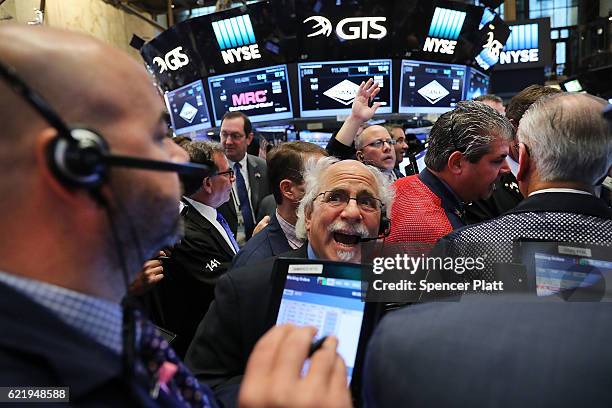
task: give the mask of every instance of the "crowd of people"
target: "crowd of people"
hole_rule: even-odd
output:
[[[276,257],[364,263],[364,239],[397,245],[426,244],[445,257],[486,257],[485,271],[435,277],[444,280],[493,279],[494,265],[511,260],[513,242],[522,238],[612,246],[612,208],[598,194],[601,181],[612,174],[612,123],[602,115],[608,103],[589,94],[571,94],[536,84],[520,91],[506,105],[492,94],[461,103],[438,118],[431,128],[423,171],[405,176],[398,167],[409,147],[401,124],[367,126],[380,105],[368,103],[380,92],[374,80],[360,84],[350,114],[325,149],[303,141],[281,143],[266,154],[266,160],[246,152],[255,135],[248,116],[230,111],[221,120],[220,143],[169,139],[165,125],[163,103],[146,71],[128,56],[88,36],[55,29],[7,24],[0,26],[0,170],[0,214],[5,238],[0,259],[0,316],[6,334],[0,339],[1,387],[70,387],[70,402],[78,406],[351,407],[345,364],[337,353],[338,341],[331,335],[311,357],[308,352],[317,330],[289,325],[271,326],[268,318],[273,268]],[[387,312],[369,343],[363,373],[363,405],[374,407],[427,406],[611,405],[609,304],[535,301],[523,294],[467,295],[459,302],[430,301]],[[177,164],[190,162],[212,171],[196,175],[109,166],[101,152],[89,176],[71,179],[66,167],[87,168],[92,139],[114,154]],[[64,153],[62,142],[79,140],[78,154]],[[311,358],[308,371],[302,374],[304,362]]]

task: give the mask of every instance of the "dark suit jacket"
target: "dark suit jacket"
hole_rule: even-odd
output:
[[[612,377],[609,372],[612,361],[612,324],[612,303],[569,302],[547,299],[501,296],[465,296],[460,302],[443,302],[411,306],[389,313],[379,325],[368,347],[364,372],[364,398],[366,407],[608,407],[612,406]]]
[[[1,386],[15,386],[70,387],[70,405],[79,406],[118,407],[131,406],[169,406],[170,402],[161,393],[159,400],[154,401],[149,397],[148,380],[141,382],[133,378],[127,379],[123,376],[122,360],[120,356],[64,323],[52,312],[4,284],[0,283],[0,325],[2,332],[0,339],[0,382]]]
[[[460,278],[464,280],[481,279],[493,280],[496,265],[512,262],[513,241],[520,238],[529,239],[552,240],[563,242],[587,243],[604,246],[612,246],[612,211],[602,200],[590,195],[554,192],[537,194],[527,198],[513,209],[498,218],[456,230],[440,240],[434,250],[442,256],[459,257],[476,257],[486,255],[485,263],[486,267],[482,272],[472,271],[464,273]]]
[[[235,384],[240,383],[249,356],[258,339],[270,328],[267,323],[273,265],[276,258],[271,258],[261,263],[231,270],[219,279],[215,292],[215,298],[201,323],[187,352],[185,363],[199,380],[211,386],[220,400],[231,405],[235,404],[236,390]],[[283,255],[298,258],[307,258],[307,245]],[[223,397],[227,389],[231,390],[229,396]]]
[[[478,200],[465,206],[466,214],[466,219],[468,224],[473,224],[495,218],[508,211],[516,207],[523,199],[523,197],[518,187],[518,183],[515,177],[512,173],[504,173],[495,184],[495,189],[492,195],[488,199]]]
[[[251,189],[251,201],[255,223],[259,221],[257,218],[260,201],[271,192],[267,175],[267,166],[265,160],[253,155],[247,154],[247,165],[250,189]],[[236,235],[238,225],[236,209],[232,198],[217,209],[221,213],[228,223],[232,232]],[[252,231],[246,235],[250,238]]]
[[[235,254],[218,230],[190,204],[184,200],[186,206],[183,211],[183,216],[185,234],[183,238],[174,248],[168,263],[164,271],[165,277],[158,285],[157,289],[159,294],[163,316],[153,319],[156,324],[178,335],[172,344],[178,355],[183,357],[200,321],[206,312],[210,303],[214,298],[214,286],[221,275],[226,272]]]
[[[276,256],[291,250],[291,248],[275,214],[273,214],[268,225],[257,234],[251,238],[235,257],[232,264],[232,268],[236,268],[257,263],[271,257]]]
[[[257,219],[260,220],[264,218],[267,215],[271,217],[275,214],[277,206],[275,199],[273,194],[269,194],[261,200],[258,210]]]

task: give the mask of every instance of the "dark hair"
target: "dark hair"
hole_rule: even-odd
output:
[[[252,133],[253,127],[252,129],[252,124],[248,116],[243,113],[239,111],[229,111],[224,114],[224,115],[222,119],[222,122],[228,119],[242,118],[243,120],[244,125],[243,127],[246,138],[247,137]]]
[[[190,162],[195,163],[208,165],[213,167],[217,171],[219,170],[214,161],[214,155],[219,153],[223,154],[224,151],[220,143],[212,142],[193,141],[184,146],[184,148],[190,156]],[[180,179],[183,185],[184,193],[186,196],[190,196],[198,191],[202,185],[204,177],[192,176],[186,176],[182,175]]]
[[[190,137],[182,135],[178,136],[177,136],[172,139],[174,142],[175,143],[183,148],[193,140]]]
[[[512,126],[508,120],[494,109],[487,105],[480,102],[470,101],[463,101],[458,103],[455,109],[440,116],[430,131],[428,148],[425,158],[425,165],[433,171],[441,171],[445,168],[452,153],[456,151],[461,151],[469,162],[476,163],[489,151],[491,144],[497,136],[508,141],[512,140],[513,134]]]
[[[492,94],[484,94],[474,98],[474,101],[484,102],[485,101],[490,101],[500,103],[504,104],[502,98],[496,95]]]
[[[505,114],[508,119],[512,121],[514,128],[517,129],[520,121],[524,114],[531,105],[543,96],[554,94],[563,92],[560,90],[555,88],[539,85],[530,85],[511,98],[506,108]]]
[[[314,144],[302,141],[294,141],[280,144],[272,149],[267,155],[267,169],[268,177],[275,200],[279,206],[282,202],[283,197],[280,188],[280,182],[286,178],[298,184],[303,181],[304,161],[304,156],[311,154],[319,154],[325,156],[329,155],[324,149]]]

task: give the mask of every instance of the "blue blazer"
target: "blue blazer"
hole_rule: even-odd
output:
[[[240,267],[249,264],[253,264],[268,258],[282,254],[291,250],[291,248],[275,214],[273,214],[268,225],[257,234],[253,236],[237,254],[233,259],[232,268]]]

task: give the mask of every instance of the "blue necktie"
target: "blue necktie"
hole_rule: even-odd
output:
[[[227,234],[233,246],[235,251],[237,252],[239,251],[239,247],[237,241],[236,241],[232,232],[227,222],[221,213],[217,212],[216,220],[218,221],[223,228]]]
[[[248,192],[244,178],[241,172],[241,165],[237,161],[234,165],[234,169],[236,178],[238,197],[240,202],[240,211],[243,217],[246,237],[248,238],[251,236],[255,226],[252,212],[251,211],[249,197]]]

